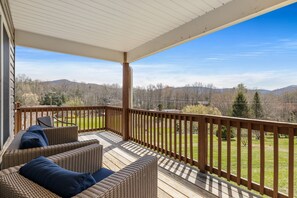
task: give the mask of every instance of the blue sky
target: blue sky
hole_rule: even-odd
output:
[[[244,83],[249,88],[255,88],[274,89],[291,85],[297,85],[297,3],[291,5],[250,20],[186,43],[132,63],[134,79],[134,86],[145,86],[151,84],[161,83],[171,86],[181,86],[197,82],[201,82],[205,84],[212,84],[216,87],[220,88],[225,87],[233,87],[240,83]],[[66,79],[89,83],[108,84],[116,83],[121,84],[122,72],[122,66],[117,63],[63,54],[44,51],[21,47],[17,47],[16,60],[16,74],[24,74],[34,79],[45,80]]]

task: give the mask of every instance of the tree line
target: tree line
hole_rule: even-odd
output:
[[[160,110],[173,109],[185,112],[200,113],[208,113],[229,116],[263,119],[290,122],[297,122],[297,89],[290,90],[286,92],[277,93],[260,90],[252,90],[248,89],[242,84],[230,89],[219,89],[210,84],[206,85],[197,82],[191,85],[186,85],[183,87],[172,87],[161,84],[151,85],[144,87],[133,87],[133,108],[137,108],[151,110]],[[25,106],[47,105],[68,106],[95,105],[104,105],[121,106],[122,100],[122,90],[121,86],[117,84],[107,85],[105,84],[101,85],[75,82],[66,80],[61,80],[45,82],[31,79],[23,74],[16,77],[16,100]]]

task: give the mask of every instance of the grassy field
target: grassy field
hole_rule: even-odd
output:
[[[99,117],[87,118],[79,117],[71,119],[70,118],[65,121],[67,122],[76,124],[79,128],[79,130],[90,129],[103,128],[105,123],[104,117]],[[58,122],[58,126],[62,126],[62,123]],[[66,124],[63,125],[66,126]]]

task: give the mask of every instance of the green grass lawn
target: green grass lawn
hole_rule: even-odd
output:
[[[105,118],[103,116],[99,116],[97,117],[90,118],[86,117],[87,118],[82,117],[72,118],[73,119],[69,118],[68,119],[64,121],[66,122],[73,123],[77,125],[79,129],[79,130],[90,129],[104,128],[105,124]],[[62,126],[62,123],[58,122],[58,126]],[[63,126],[68,126],[65,124],[63,124]]]

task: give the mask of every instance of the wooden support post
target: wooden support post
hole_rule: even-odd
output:
[[[205,173],[206,172],[207,158],[207,153],[208,155],[207,149],[208,151],[207,144],[207,135],[206,124],[205,117],[201,115],[199,119],[199,124],[198,122],[199,127],[198,136],[199,141],[198,146],[199,157],[198,162],[199,167],[198,167],[200,171],[201,172]]]
[[[131,95],[132,91],[132,71],[127,60],[127,53],[124,53],[123,73],[123,78],[122,101],[123,101],[122,104],[123,112],[122,116],[123,123],[122,121],[123,136],[123,140],[125,141],[129,139],[129,109],[132,105],[132,99]]]
[[[21,114],[20,107],[20,103],[16,102],[18,103],[15,103],[15,113],[14,120],[15,118],[14,123],[15,127],[14,125],[14,130],[15,134],[19,132],[21,129]]]

